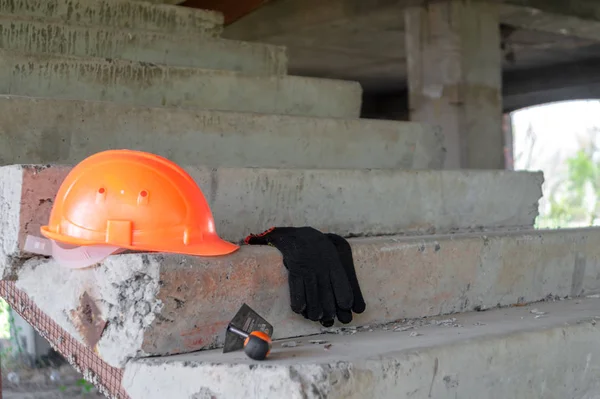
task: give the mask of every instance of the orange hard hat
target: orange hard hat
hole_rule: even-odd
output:
[[[201,190],[188,173],[176,164],[165,158],[145,152],[128,150],[108,150],[90,156],[74,167],[60,186],[51,213],[48,225],[41,227],[41,233],[46,237],[57,242],[76,246],[107,245],[139,251],[169,252],[205,256],[216,256],[232,253],[240,247],[218,237],[210,208]]]

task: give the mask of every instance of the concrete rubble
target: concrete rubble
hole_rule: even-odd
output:
[[[322,169],[440,169],[444,158],[443,138],[439,128],[407,122],[359,119],[341,119],[265,114],[256,114],[162,107],[144,107],[106,102],[50,99],[8,96],[0,96],[0,117],[6,122],[0,125],[0,164],[33,163],[76,163],[93,153],[111,148],[133,148],[157,153],[183,165],[195,165],[202,159],[202,165],[212,167],[244,167]],[[271,154],[265,155],[264,150],[267,143]]]
[[[62,268],[52,260],[33,258],[24,262],[18,273],[17,287],[29,295],[42,310],[80,341],[96,347],[98,355],[113,366],[123,367],[129,358],[189,352],[221,346],[226,325],[243,303],[248,304],[275,326],[275,338],[284,338],[319,333],[321,325],[306,320],[290,311],[287,278],[281,255],[275,248],[244,246],[230,256],[212,258],[190,257],[171,254],[128,254],[112,256],[97,267],[75,271]],[[537,301],[549,296],[574,297],[600,292],[600,229],[516,232],[481,235],[473,234],[421,237],[386,237],[351,239],[357,275],[367,302],[367,311],[355,317],[351,325],[364,326],[404,319],[448,314]],[[107,327],[99,340],[90,341],[88,337],[98,333],[81,326],[79,314],[88,296],[99,309],[94,317],[107,321]],[[61,292],[61,302],[51,299]]]
[[[122,384],[133,399],[148,399],[169,397],[186,398],[209,397],[213,398],[256,397],[258,391],[261,398],[321,398],[342,399],[371,397],[384,399],[409,398],[471,399],[490,398],[568,398],[587,399],[598,396],[600,382],[597,377],[600,369],[600,299],[583,299],[534,305],[547,313],[546,318],[536,318],[530,312],[531,307],[524,307],[463,314],[455,317],[462,327],[449,327],[441,323],[419,328],[419,334],[392,331],[394,325],[382,326],[352,335],[327,335],[294,339],[296,345],[285,347],[285,342],[275,342],[269,360],[262,362],[251,361],[241,351],[224,354],[217,350],[184,355],[135,360],[127,363]]]
[[[251,233],[258,233],[277,225],[312,226],[320,230],[348,236],[369,236],[403,234],[438,234],[474,231],[513,230],[533,227],[543,180],[542,173],[515,173],[500,171],[421,171],[383,170],[325,170],[187,167],[187,170],[199,185],[208,201],[214,217],[218,234],[225,239],[238,242]],[[0,256],[0,271],[5,278],[15,273],[9,261],[23,256],[20,251],[28,234],[40,236],[39,227],[47,222],[55,195],[62,181],[70,170],[68,166],[12,165],[0,168],[0,185],[3,189],[0,207],[8,211],[0,215],[0,224],[6,226],[1,239],[4,250]],[[505,201],[507,192],[515,193],[510,201]],[[365,198],[365,191],[373,194]]]

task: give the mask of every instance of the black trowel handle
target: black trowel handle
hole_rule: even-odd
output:
[[[244,345],[244,351],[248,357],[254,360],[264,360],[269,355],[271,348],[271,338],[266,333],[259,331],[254,331],[248,334],[230,325],[227,329],[232,332],[245,338]]]

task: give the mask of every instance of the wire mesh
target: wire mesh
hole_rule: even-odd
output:
[[[105,362],[90,348],[80,343],[38,308],[24,292],[18,289],[13,281],[0,281],[0,296],[4,298],[14,311],[30,324],[38,333],[50,343],[52,347],[64,357],[86,380],[95,385],[102,394],[111,399],[131,399],[121,385],[123,370],[109,365]]]

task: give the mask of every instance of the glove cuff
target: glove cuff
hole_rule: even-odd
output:
[[[244,240],[244,243],[248,245],[264,245],[268,243],[268,240],[266,236],[270,233],[275,230],[275,227],[272,227],[262,233],[256,234],[251,234],[247,236]]]

